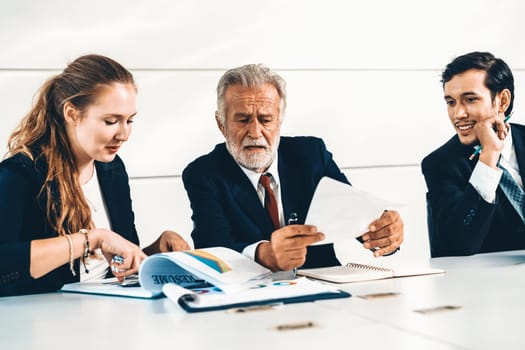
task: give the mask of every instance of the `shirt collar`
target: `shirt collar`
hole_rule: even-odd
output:
[[[237,163],[248,178],[256,190],[257,190],[258,185],[260,177],[263,173],[258,173],[252,170],[246,168],[241,165],[242,164]],[[276,153],[275,157],[272,163],[265,173],[267,172],[271,173],[271,174],[276,185],[279,186],[280,180],[279,181],[278,164],[278,153]]]
[[[508,133],[504,141],[504,147],[501,153],[501,157],[506,160],[510,160],[512,155],[513,146],[513,142],[511,133],[511,129],[510,127]]]

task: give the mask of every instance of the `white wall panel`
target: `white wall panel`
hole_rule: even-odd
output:
[[[360,167],[384,165],[418,164],[423,157],[453,135],[443,100],[438,71],[311,71],[283,70],[279,71],[288,82],[288,108],[282,131],[283,135],[314,135],[324,138],[339,165],[343,167]],[[214,114],[216,104],[215,88],[222,71],[142,71],[135,71],[139,92],[138,98],[139,110],[131,137],[121,152],[131,177],[179,175],[187,164],[198,156],[208,152],[223,139],[215,123]],[[32,96],[38,87],[53,71],[0,71],[0,95],[4,106],[0,139],[3,154],[8,136],[18,121],[29,108]],[[525,101],[525,75],[522,71],[516,71],[516,106],[515,121],[523,121]]]
[[[214,117],[215,107],[215,85],[220,76],[220,72],[207,71],[166,71],[145,72],[141,71],[135,74],[139,89],[138,102],[139,113],[135,120],[133,134],[121,153],[126,160],[129,172],[134,176],[179,175],[187,164],[198,156],[208,152],[213,145],[221,141],[222,136],[216,126]]]
[[[171,230],[177,232],[193,246],[191,237],[191,233],[193,226],[191,219],[191,208],[180,176],[158,179],[132,179],[130,182],[133,208],[135,213],[135,222],[142,246],[146,246],[153,242],[164,230]]]
[[[54,0],[42,1],[19,0],[3,1],[0,7],[0,68],[61,68],[65,59],[71,59],[83,53],[97,51],[111,56],[134,68],[223,68],[254,61],[262,61],[279,68],[329,68],[388,69],[439,68],[454,55],[476,49],[491,50],[504,57],[515,67],[525,68],[525,48],[522,24],[525,3],[519,0],[448,0],[436,1],[400,0],[396,1],[380,0],[359,1],[337,0],[316,1],[312,0],[265,1],[211,0],[102,0],[80,1]]]
[[[30,109],[33,98],[37,90],[52,73],[47,71],[0,71],[0,105],[2,109],[0,116],[0,154],[2,157],[7,150],[7,145],[8,137],[23,117]]]

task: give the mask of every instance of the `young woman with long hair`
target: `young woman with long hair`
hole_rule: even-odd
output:
[[[87,55],[78,58],[67,66],[63,72],[45,82],[39,91],[31,111],[24,117],[9,139],[7,158],[0,163],[0,296],[24,294],[58,290],[66,283],[105,277],[110,270],[119,280],[137,271],[140,264],[147,254],[163,251],[189,249],[188,244],[174,231],[164,231],[154,243],[142,251],[134,223],[128,176],[123,163],[116,153],[129,136],[136,113],[136,88],[132,74],[113,59],[98,55]],[[115,255],[124,259],[115,261]]]

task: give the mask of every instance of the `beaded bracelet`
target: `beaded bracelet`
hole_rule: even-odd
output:
[[[72,240],[69,234],[64,235],[67,239],[69,247],[69,256],[70,260],[69,264],[70,266],[70,270],[73,276],[76,276],[76,273],[74,269],[74,253]]]
[[[89,273],[89,271],[86,266],[85,259],[88,258],[91,253],[90,246],[90,244],[88,236],[88,230],[86,229],[81,229],[80,228],[79,233],[83,234],[85,238],[84,243],[84,251],[81,258],[85,273]]]

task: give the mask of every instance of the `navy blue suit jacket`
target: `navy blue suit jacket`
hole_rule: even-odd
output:
[[[30,275],[30,244],[32,240],[56,237],[57,233],[51,228],[46,218],[45,205],[47,198],[43,197],[38,202],[37,198],[47,173],[47,165],[42,160],[34,162],[24,155],[18,154],[0,163],[0,296],[56,291],[66,283],[78,281],[79,277],[79,261],[74,262],[77,276],[72,276],[68,263],[37,279],[33,279]],[[134,223],[134,215],[132,210],[128,177],[122,160],[117,156],[112,162],[108,163],[95,162],[99,182],[111,224],[111,229],[137,245],[139,241]]]
[[[456,134],[445,144],[426,157],[422,162],[422,171],[424,175],[428,190],[426,197],[427,203],[429,238],[432,257],[460,255],[469,255],[478,253],[521,249],[525,249],[525,226],[499,187],[496,193],[496,199],[494,204],[488,203],[483,199],[469,182],[473,170],[479,157],[472,160],[468,159],[473,151],[473,147],[461,144]],[[525,181],[525,126],[512,124],[511,131],[521,176]]]
[[[261,240],[269,240],[274,227],[252,184],[222,143],[216,146],[212,152],[197,159],[188,165],[183,173],[183,182],[189,198],[193,212],[192,218],[194,225],[192,236],[196,248],[219,246],[229,247],[240,252],[247,246]],[[326,150],[324,143],[321,139],[310,137],[281,137],[278,152],[278,167],[282,202],[285,218],[293,212],[298,214],[298,223],[303,224],[316,187],[322,177],[327,176],[343,182],[349,183],[332,158],[332,154]],[[339,265],[331,244],[308,247],[307,258],[304,267],[315,267]]]

